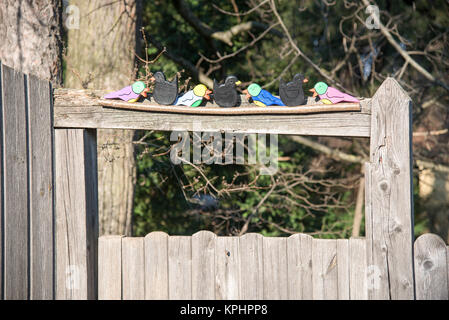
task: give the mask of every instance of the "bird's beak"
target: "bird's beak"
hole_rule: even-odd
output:
[[[153,82],[155,81],[155,77],[154,76],[150,78],[150,81]]]
[[[147,98],[147,93],[151,90],[149,88],[145,88],[141,95],[146,98]]]
[[[244,91],[243,89],[243,93],[247,96],[245,97],[249,100],[251,97],[251,96],[246,88]]]
[[[303,81],[303,83],[307,83],[309,81],[306,77]]]
[[[316,98],[314,97],[318,96],[318,94],[314,88],[313,88],[308,91],[313,92],[313,97]]]
[[[206,100],[210,100],[210,94],[213,92],[210,90],[206,90],[206,92],[204,96],[204,97]]]
[[[242,82],[240,80],[235,83],[237,86],[238,86],[242,84]]]

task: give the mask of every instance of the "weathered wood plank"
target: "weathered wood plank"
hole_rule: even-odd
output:
[[[55,94],[55,127],[62,128],[66,127],[75,128],[105,128],[128,129],[158,130],[167,131],[193,131],[194,129],[204,131],[221,131],[247,133],[265,133],[303,135],[347,136],[362,137],[369,137],[371,122],[370,111],[365,100],[361,104],[361,112],[335,112],[315,114],[293,115],[210,115],[176,114],[123,110],[100,107],[96,93],[80,90],[59,89]]]
[[[349,255],[349,240],[345,239],[337,239],[337,269],[338,291],[338,300],[350,300],[350,264],[351,263]]]
[[[236,300],[240,298],[240,262],[239,241],[239,237],[217,237],[215,251],[215,298],[218,300]]]
[[[295,234],[287,238],[287,248],[288,292],[288,298],[291,300],[311,300],[313,296],[312,269],[312,243],[313,239],[311,236],[303,234]]]
[[[145,300],[145,270],[144,263],[145,265],[144,250],[144,237],[122,237],[122,281],[123,285],[122,290],[122,296],[123,300]]]
[[[447,252],[446,244],[439,236],[432,234],[424,234],[417,239],[414,245],[415,269],[416,291],[416,300],[448,300],[448,275]]]
[[[337,240],[319,239],[314,239],[312,243],[313,248],[312,253],[313,279],[313,300],[338,300],[338,279],[337,256]]]
[[[392,78],[387,78],[371,100],[372,107],[371,142],[370,150],[371,200],[369,221],[367,227],[368,266],[375,269],[380,273],[382,285],[376,287],[369,291],[369,299],[414,299],[413,255],[413,211],[411,137],[412,132],[411,123],[411,100],[397,82]],[[390,289],[385,283],[388,278]]]
[[[214,233],[207,231],[199,231],[192,236],[192,299],[204,300],[215,299],[215,244],[216,236]]]
[[[348,282],[350,285],[350,300],[366,300],[368,297],[367,284],[366,277],[367,273],[366,260],[366,243],[365,238],[350,238],[349,241],[350,267],[350,278]]]
[[[283,237],[263,237],[263,279],[264,283],[263,287],[264,293],[263,295],[264,299],[275,300],[286,300],[288,297],[288,282],[287,278],[288,274],[287,263],[287,238]]]
[[[168,240],[168,259],[169,263],[168,267],[169,277],[169,299],[174,300],[188,300],[192,299],[192,258],[191,237],[185,236],[171,236]]]
[[[53,174],[53,119],[51,86],[49,82],[40,80],[33,76],[28,76],[28,115],[29,149],[30,191],[30,299],[54,299],[54,268],[53,257],[54,253],[53,238],[53,223],[54,219],[53,194],[54,179]]]
[[[4,234],[4,264],[3,268],[4,280],[4,299],[29,299],[28,258],[29,251],[28,240],[28,193],[27,142],[26,93],[24,75],[6,66],[2,66],[1,82],[2,89],[3,153],[3,178],[4,224],[3,228]]]
[[[101,236],[98,241],[98,300],[122,300],[122,236],[118,235]]]
[[[70,129],[56,129],[55,134],[55,172],[56,228],[55,233],[56,249],[56,299],[96,299],[97,265],[96,260],[98,225],[96,157],[96,134],[94,130]]]
[[[264,285],[263,280],[263,236],[255,233],[248,233],[240,237],[239,248],[240,246],[240,272],[241,276],[240,289],[241,299],[246,300],[258,300],[263,299],[263,292],[264,294],[263,285]]]
[[[169,298],[168,283],[169,283],[168,276],[168,235],[163,232],[153,232],[145,236],[145,299],[150,300],[165,300]]]

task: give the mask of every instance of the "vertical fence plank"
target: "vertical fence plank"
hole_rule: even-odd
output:
[[[288,297],[288,282],[287,278],[288,274],[287,265],[287,238],[277,237],[263,237],[263,291],[264,291],[263,295],[264,299],[276,300],[286,300]]]
[[[195,233],[192,237],[192,299],[206,300],[207,299],[215,299],[215,244],[216,236],[214,233],[207,231],[202,231]]]
[[[56,220],[56,299],[96,299],[96,267],[98,224],[97,190],[96,155],[96,130],[70,129],[55,129],[55,192],[56,208],[55,212]]]
[[[246,300],[258,300],[263,299],[263,236],[255,233],[249,233],[240,237],[239,248],[240,246],[240,272],[241,276],[240,289],[241,299]]]
[[[366,257],[366,242],[365,238],[350,238],[349,242],[350,262],[350,280],[349,282],[350,286],[351,300],[365,300],[368,298],[367,283],[366,278],[367,274]],[[376,276],[374,273],[372,276]]]
[[[122,300],[122,236],[118,235],[101,236],[98,241],[98,300]]]
[[[2,66],[2,92],[3,152],[4,184],[3,189],[4,223],[3,227],[4,237],[4,267],[3,271],[4,281],[4,299],[25,299],[29,298],[28,277],[28,255],[29,251],[28,242],[28,230],[29,226],[28,215],[28,181],[27,130],[25,81],[24,75],[6,66]]]
[[[417,239],[414,244],[416,291],[416,298],[419,300],[448,300],[448,279],[447,249],[445,243],[439,236],[432,234],[424,234]]]
[[[288,276],[288,298],[292,300],[309,300],[313,297],[312,274],[312,243],[313,239],[311,236],[303,234],[295,234],[287,238],[287,259],[288,268],[287,266]]]
[[[0,300],[4,300],[4,285],[3,281],[4,277],[3,269],[4,265],[3,263],[4,249],[4,240],[3,242],[4,234],[4,227],[3,223],[4,217],[3,213],[4,199],[3,172],[4,170],[3,166],[4,162],[4,154],[3,149],[4,141],[3,139],[4,135],[3,130],[4,132],[3,123],[3,104],[2,99],[3,101],[2,86],[3,79],[2,72],[2,65],[0,60],[0,142],[1,140],[0,147]]]
[[[145,279],[144,272],[145,274],[144,259],[144,238],[140,237],[133,238],[124,237],[122,240],[122,283],[123,300],[141,300],[145,299]]]
[[[30,299],[54,299],[53,285],[54,269],[53,258],[54,254],[53,239],[54,226],[53,189],[54,184],[53,175],[53,120],[51,88],[49,82],[40,80],[33,76],[28,76],[28,103],[29,147],[30,189]]]
[[[349,241],[346,239],[337,239],[337,263],[338,295],[338,300],[349,300],[350,296],[350,286],[349,282],[350,276],[350,269],[349,246]]]
[[[168,235],[163,232],[153,232],[145,236],[145,300],[165,300],[169,298],[168,291]]]
[[[215,298],[218,300],[235,300],[240,299],[240,262],[239,241],[239,237],[217,237],[216,241],[215,254]]]
[[[371,101],[372,110],[370,157],[371,191],[370,220],[367,224],[368,260],[368,265],[377,270],[381,275],[384,284],[369,291],[370,299],[414,299],[413,253],[413,198],[411,140],[411,100],[394,78],[387,78],[377,91]],[[388,278],[389,288],[386,282]]]
[[[314,239],[312,243],[313,245],[312,254],[313,276],[313,300],[336,300],[338,297],[338,281],[337,258],[337,240],[318,239]]]
[[[169,299],[174,300],[182,299],[185,300],[190,300],[192,297],[192,262],[191,241],[191,237],[185,236],[170,236],[168,242],[168,259],[169,263],[168,267],[169,271]]]

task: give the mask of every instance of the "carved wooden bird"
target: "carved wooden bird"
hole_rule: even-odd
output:
[[[269,92],[263,89],[257,84],[253,83],[247,89],[242,92],[246,94],[246,98],[249,100],[251,97],[253,101],[257,106],[261,106],[263,107],[273,105],[285,106],[285,104],[278,98],[274,96]]]
[[[149,93],[149,87],[148,89],[143,81],[136,81],[132,86],[128,86],[118,91],[111,93],[108,94],[103,97],[105,99],[120,99],[124,101],[131,102],[137,102],[142,95],[145,99],[147,96],[148,91]]]
[[[182,105],[196,107],[200,106],[204,97],[206,100],[210,100],[210,95],[212,91],[207,89],[207,88],[204,84],[200,84],[196,86],[195,85],[194,89],[187,92],[183,95],[179,97],[175,103],[175,105]]]
[[[171,82],[167,81],[165,76],[163,72],[157,71],[150,80],[155,82],[154,89],[152,95],[154,99],[158,104],[165,105],[173,105],[177,99],[178,93],[178,78],[176,75]]]
[[[317,82],[313,89],[308,90],[313,93],[313,97],[319,96],[321,102],[325,104],[335,104],[341,102],[359,102],[359,100],[352,96],[348,94],[344,93],[333,87],[329,87],[326,83],[322,82]]]
[[[215,102],[221,107],[237,107],[239,100],[239,95],[236,89],[236,85],[240,85],[242,83],[234,76],[228,76],[226,79],[224,84],[219,84],[214,78],[213,97]]]
[[[305,97],[303,87],[303,83],[307,83],[309,81],[301,74],[297,73],[294,77],[293,80],[287,83],[281,78],[280,80],[279,89],[280,98],[285,105],[289,106],[297,106],[306,104],[307,100]]]

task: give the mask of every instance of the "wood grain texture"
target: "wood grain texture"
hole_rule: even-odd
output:
[[[313,278],[313,300],[338,300],[338,279],[337,256],[337,240],[319,239],[314,239],[312,243],[313,247],[312,252]]]
[[[264,299],[273,300],[284,300],[288,299],[288,284],[287,253],[287,238],[283,237],[263,237],[263,295]]]
[[[350,284],[350,300],[365,300],[368,298],[367,283],[366,278],[367,274],[366,259],[366,242],[365,238],[349,238],[349,249],[350,271],[350,278],[348,283]],[[372,276],[376,276],[373,273]]]
[[[240,237],[239,248],[240,246],[240,273],[241,277],[240,288],[241,299],[252,300],[258,300],[263,299],[263,294],[264,292],[263,287],[264,283],[263,282],[264,278],[263,273],[263,236],[255,233],[248,233]]]
[[[3,265],[4,241],[3,242],[4,234],[3,216],[4,191],[3,178],[4,166],[3,168],[4,162],[4,156],[3,147],[4,143],[3,136],[3,106],[2,99],[3,101],[2,86],[2,65],[0,61],[0,142],[1,140],[0,149],[0,300],[4,300],[4,284],[3,280],[4,278],[3,269],[4,263]]]
[[[411,136],[412,132],[411,123],[411,100],[397,82],[392,78],[387,78],[379,88],[371,101],[372,109],[370,160],[371,199],[369,221],[366,228],[368,246],[368,266],[374,266],[381,274],[383,284],[369,291],[370,299],[414,299],[413,255],[413,207],[411,155]],[[386,285],[385,281],[390,281]]]
[[[191,237],[185,236],[170,236],[168,242],[168,255],[169,289],[169,300],[176,300],[181,299],[186,300],[192,300],[192,256]]]
[[[144,238],[122,237],[122,290],[123,300],[145,300],[145,273],[144,242]]]
[[[56,299],[96,299],[96,258],[98,227],[98,213],[96,191],[96,143],[95,131],[76,129],[57,129],[55,133],[55,167],[56,233]]]
[[[240,260],[239,237],[217,237],[215,243],[216,244],[215,251],[215,298],[218,300],[236,300],[240,298]]]
[[[306,114],[293,114],[217,115],[182,114],[113,109],[100,106],[98,98],[103,92],[97,92],[81,90],[60,89],[55,92],[55,127],[61,128],[68,127],[74,128],[135,129],[171,131],[191,131],[195,130],[208,131],[222,131],[246,133],[264,133],[309,135],[369,137],[370,133],[371,119],[369,105],[365,100],[361,102],[361,111],[355,112],[337,112]]]
[[[28,274],[29,267],[28,258],[29,253],[28,238],[28,231],[29,225],[28,214],[28,169],[27,136],[26,96],[24,75],[5,66],[2,66],[1,80],[2,86],[3,158],[3,184],[3,206],[4,210],[3,214],[4,248],[3,254],[4,260],[3,270],[4,282],[4,299],[29,299]]]
[[[287,238],[287,256],[288,288],[288,298],[291,300],[310,300],[313,298],[312,267],[312,243],[313,239],[311,236],[303,234],[295,234]]]
[[[122,236],[118,235],[104,236],[99,238],[98,243],[98,300],[122,300]]]
[[[424,234],[417,239],[414,244],[416,292],[416,300],[448,300],[448,275],[447,252],[446,244],[439,236],[432,234]]]
[[[163,232],[153,232],[145,236],[145,300],[165,300],[169,298],[168,285],[168,235]]]
[[[53,153],[53,117],[51,88],[49,82],[40,80],[34,76],[30,76],[27,83],[28,91],[28,122],[29,144],[30,192],[30,288],[30,299],[54,299],[54,287],[53,283],[54,271],[54,265],[53,261],[54,251],[53,238],[54,204]]]
[[[349,240],[345,239],[337,239],[337,273],[338,289],[337,287],[338,293],[338,300],[350,300],[350,264],[351,263],[349,255]]]
[[[192,299],[205,300],[215,299],[215,244],[216,236],[214,233],[207,231],[199,231],[192,236]]]

